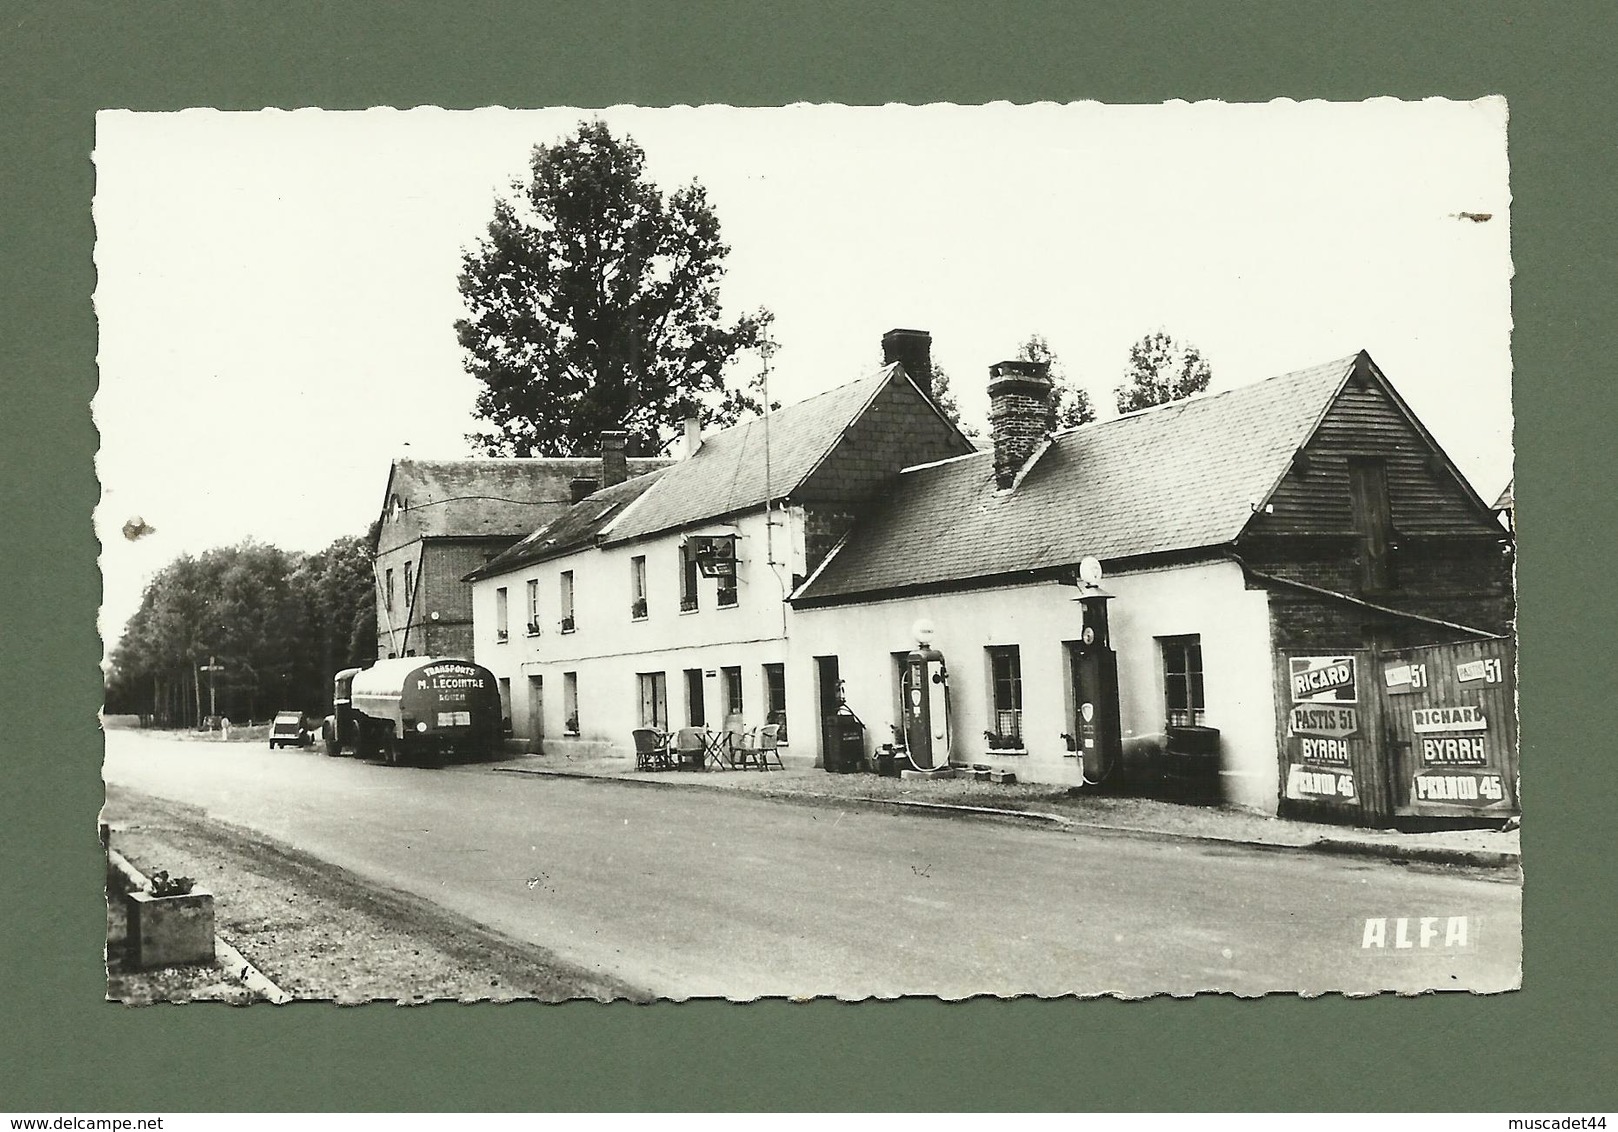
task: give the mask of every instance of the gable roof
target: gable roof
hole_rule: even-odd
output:
[[[696,454],[671,466],[659,479],[655,487],[609,531],[608,542],[626,541],[739,512],[790,496],[826,457],[846,431],[891,379],[906,380],[903,369],[895,362],[870,375],[723,430],[705,439]]]
[[[395,495],[402,500],[418,534],[423,537],[516,536],[532,531],[571,505],[570,482],[575,478],[601,476],[601,460],[597,457],[539,457],[444,460],[405,458],[393,460],[382,507],[385,516]],[[628,461],[631,477],[671,463],[666,459],[635,458]]]
[[[1059,432],[1024,472],[1013,491],[997,490],[992,451],[907,470],[876,512],[859,524],[793,598],[795,605],[859,593],[1034,571],[1072,564],[1087,556],[1109,560],[1232,543],[1285,474],[1294,453],[1309,438],[1362,355],[1356,355],[1234,389],[1178,401]]]
[[[1490,509],[1497,511],[1510,511],[1514,509],[1514,478],[1507,483],[1500,495]]]
[[[650,471],[608,488],[599,490],[527,536],[480,568],[466,575],[464,580],[475,580],[500,574],[561,555],[590,543],[628,506],[647,492],[668,469],[664,468]]]

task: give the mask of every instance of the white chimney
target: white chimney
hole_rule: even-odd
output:
[[[694,416],[685,418],[683,423],[684,437],[683,453],[685,458],[691,458],[699,451],[703,443],[701,429],[700,418]]]

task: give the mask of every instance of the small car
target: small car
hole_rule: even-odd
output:
[[[305,724],[302,713],[297,711],[283,711],[277,713],[272,723],[269,738],[270,749],[286,746],[308,747],[311,742],[311,736]]]

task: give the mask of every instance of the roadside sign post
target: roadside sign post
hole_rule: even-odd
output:
[[[216,658],[211,655],[208,664],[200,667],[201,671],[208,673],[209,680],[210,706],[209,714],[211,718],[217,718],[215,674],[224,670],[224,666],[216,663]]]

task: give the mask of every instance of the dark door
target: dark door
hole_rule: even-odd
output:
[[[1365,590],[1374,592],[1389,589],[1393,584],[1391,556],[1392,522],[1385,463],[1379,459],[1351,459],[1349,465],[1352,510],[1360,544],[1361,581]]]
[[[837,713],[842,701],[838,658],[834,656],[815,657],[817,680],[817,694],[820,722],[822,766],[837,759],[839,737]]]

